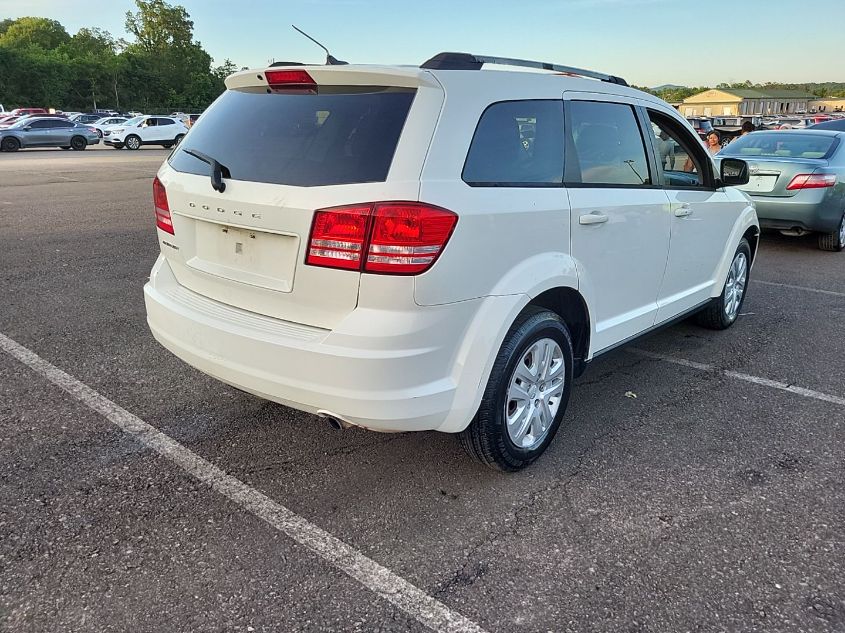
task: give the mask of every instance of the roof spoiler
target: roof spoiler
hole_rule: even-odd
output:
[[[614,84],[625,86],[629,85],[627,81],[620,77],[599,72],[545,62],[498,57],[477,55],[465,53],[451,52],[444,52],[436,55],[420,66],[424,69],[439,70],[480,70],[484,64],[492,64],[531,68],[551,71],[595,79]]]

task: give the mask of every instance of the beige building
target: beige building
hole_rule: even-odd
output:
[[[805,113],[809,111],[810,102],[818,97],[801,91],[783,90],[730,89],[712,89],[687,98],[682,103],[679,109],[681,114],[686,117],[755,116],[764,116]]]
[[[826,113],[837,112],[841,112],[845,111],[845,97],[837,98],[830,97],[830,98],[812,100],[809,105],[811,112]]]

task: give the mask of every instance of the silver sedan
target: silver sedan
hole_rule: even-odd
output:
[[[60,147],[64,149],[84,150],[88,145],[98,144],[100,140],[96,130],[83,124],[77,124],[65,119],[53,117],[28,117],[7,128],[0,130],[0,151],[16,151],[21,148],[42,147]]]

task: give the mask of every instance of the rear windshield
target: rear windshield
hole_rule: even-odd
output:
[[[786,157],[820,159],[829,157],[837,137],[824,135],[804,134],[788,131],[782,132],[757,132],[737,138],[721,151],[721,155],[742,157],[753,156],[776,157]]]
[[[192,149],[204,153],[220,162],[235,180],[302,186],[314,186],[385,181],[402,129],[415,94],[414,90],[374,87],[357,87],[343,90],[335,88],[327,94],[323,88],[317,94],[226,91],[195,123],[190,133],[169,160],[171,166],[178,171],[201,175],[209,175],[209,166],[183,150]]]

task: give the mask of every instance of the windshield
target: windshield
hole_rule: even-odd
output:
[[[820,159],[828,157],[836,141],[836,137],[824,135],[804,134],[787,131],[785,132],[757,132],[738,138],[721,151],[722,155],[742,157],[752,156],[771,157],[787,157]]]
[[[142,121],[145,117],[146,116],[137,116],[120,123],[120,125],[131,126],[136,125]]]
[[[332,88],[330,92],[322,90],[317,94],[226,91],[197,121],[189,134],[170,159],[171,166],[178,171],[208,176],[209,166],[184,150],[194,150],[204,153],[220,162],[235,180],[302,186],[312,186],[385,181],[387,176],[399,138],[415,94],[414,90],[379,87]]]

